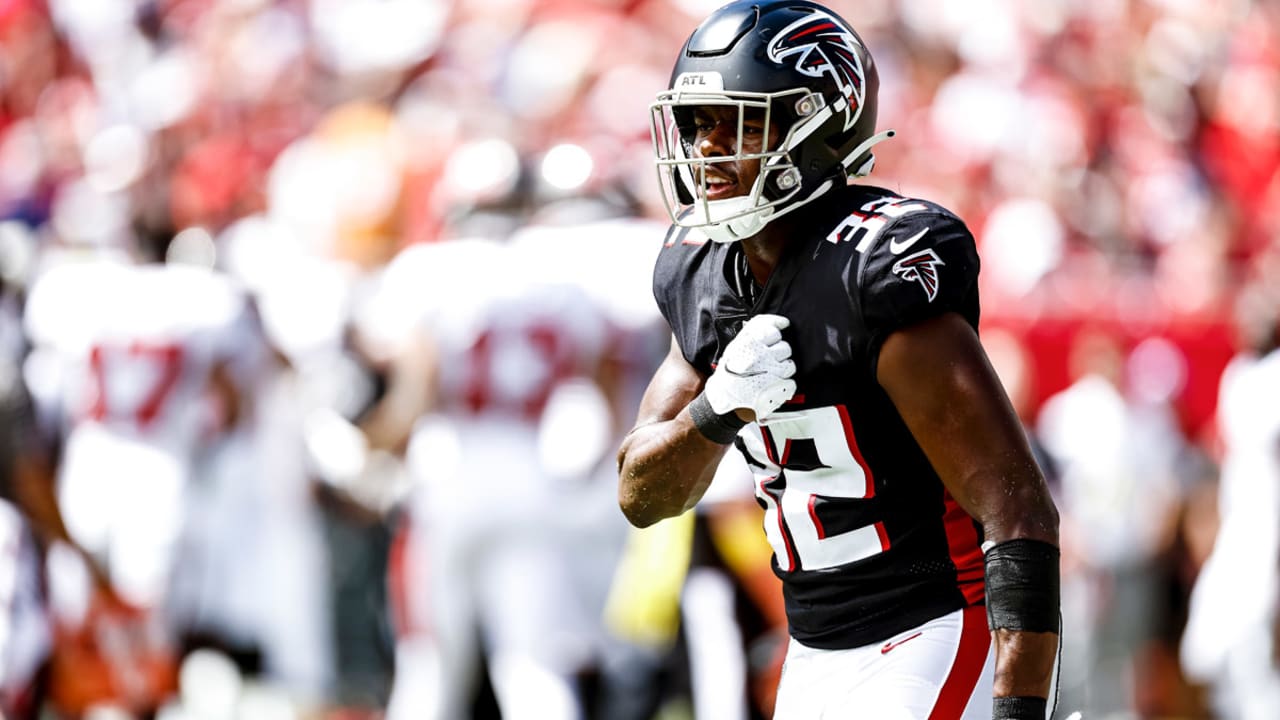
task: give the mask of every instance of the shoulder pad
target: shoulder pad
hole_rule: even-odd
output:
[[[865,321],[874,334],[884,336],[896,329],[948,311],[956,311],[962,314],[977,313],[977,278],[980,265],[974,238],[963,222],[953,214],[939,206],[921,201],[910,201],[921,206],[894,217],[886,217],[884,224],[871,230],[863,240],[867,245],[854,265],[857,269],[857,277],[851,285]]]
[[[668,230],[665,239],[664,248],[668,248],[680,246],[701,246],[711,241],[702,231],[696,228],[684,227],[673,225]]]

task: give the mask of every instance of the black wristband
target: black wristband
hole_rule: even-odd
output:
[[[994,697],[993,702],[993,720],[1046,720],[1048,706],[1045,698],[1022,696],[1016,697]]]
[[[729,444],[733,442],[739,431],[747,424],[734,411],[723,414],[717,414],[710,405],[704,394],[700,393],[688,406],[691,417],[695,426],[704,437],[718,444]]]
[[[1031,632],[1060,632],[1060,604],[1059,549],[1047,542],[1021,538],[995,544],[985,554],[986,601],[989,626],[992,630],[1001,629]]]

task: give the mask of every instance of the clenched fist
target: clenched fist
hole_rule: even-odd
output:
[[[797,386],[793,379],[796,369],[789,343],[782,338],[782,330],[789,326],[789,319],[778,315],[762,314],[749,319],[726,348],[716,369],[706,383],[704,394],[712,409],[722,415],[740,409],[752,410],[757,421],[764,419],[793,397]]]

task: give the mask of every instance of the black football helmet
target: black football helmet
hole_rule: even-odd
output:
[[[891,130],[876,134],[878,75],[871,55],[850,25],[829,9],[807,0],[738,0],[715,11],[688,38],[674,66],[669,87],[651,106],[651,127],[662,194],[673,224],[701,229],[712,241],[729,242],[753,235],[771,221],[807,203],[849,177],[867,175],[875,164],[871,146],[895,134]],[[738,139],[731,156],[696,157],[693,148],[695,107],[713,105],[737,109]],[[717,163],[759,159],[762,168],[754,184],[745,195],[721,200],[707,200],[707,168]],[[764,138],[770,137],[770,126],[778,129],[778,140],[757,153],[742,153],[744,119],[750,114],[764,117]]]

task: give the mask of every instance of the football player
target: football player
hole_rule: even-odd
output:
[[[244,393],[256,335],[247,296],[227,277],[202,266],[152,263],[135,264],[109,255],[92,255],[54,265],[36,279],[25,308],[24,325],[33,342],[32,373],[48,377],[42,388],[45,406],[56,409],[66,437],[57,473],[57,510],[71,539],[105,572],[105,587],[78,582],[53,582],[50,590],[55,606],[86,607],[88,612],[59,614],[60,647],[90,642],[98,628],[117,625],[131,629],[129,647],[123,650],[106,643],[73,662],[54,665],[54,703],[69,714],[98,702],[117,702],[138,710],[155,709],[174,690],[180,618],[172,592],[190,524],[203,510],[189,506],[191,484],[200,471],[201,454],[243,414]],[[139,683],[122,682],[117,675],[139,671]]]
[[[579,718],[586,714],[575,675],[589,662],[592,618],[574,580],[574,565],[596,551],[577,528],[590,504],[589,474],[607,460],[613,422],[601,385],[612,334],[611,321],[587,290],[563,277],[562,265],[576,263],[571,247],[548,238],[524,243],[472,238],[417,245],[403,251],[386,270],[380,308],[402,304],[390,298],[411,298],[422,312],[396,350],[386,396],[362,426],[374,448],[405,447],[406,465],[417,485],[405,508],[412,528],[405,552],[407,606],[397,650],[397,676],[389,717],[467,718],[481,660],[486,662],[495,697],[504,717]]]
[[[974,238],[960,218],[933,203],[849,180],[872,171],[872,147],[894,133],[876,131],[878,77],[873,58],[850,24],[825,7],[801,0],[731,3],[714,12],[690,35],[676,62],[669,87],[651,107],[660,180],[672,223],[654,272],[654,295],[674,335],[670,352],[650,383],[635,426],[619,448],[620,506],[633,525],[646,526],[696,505],[728,445],[735,445],[752,469],[784,595],[791,639],[776,702],[776,718],[1049,718],[1054,708],[1059,622],[1058,514],[1021,426],[979,342],[978,258]]]
[[[1229,364],[1221,377],[1218,416],[1223,442],[1221,473],[1217,490],[1220,521],[1212,549],[1196,578],[1189,604],[1189,616],[1180,644],[1181,667],[1190,679],[1207,687],[1209,701],[1216,717],[1252,720],[1274,716],[1280,705],[1280,526],[1275,519],[1275,508],[1280,501],[1280,415],[1273,401],[1280,386],[1280,350],[1264,346],[1259,353],[1243,351]]]

